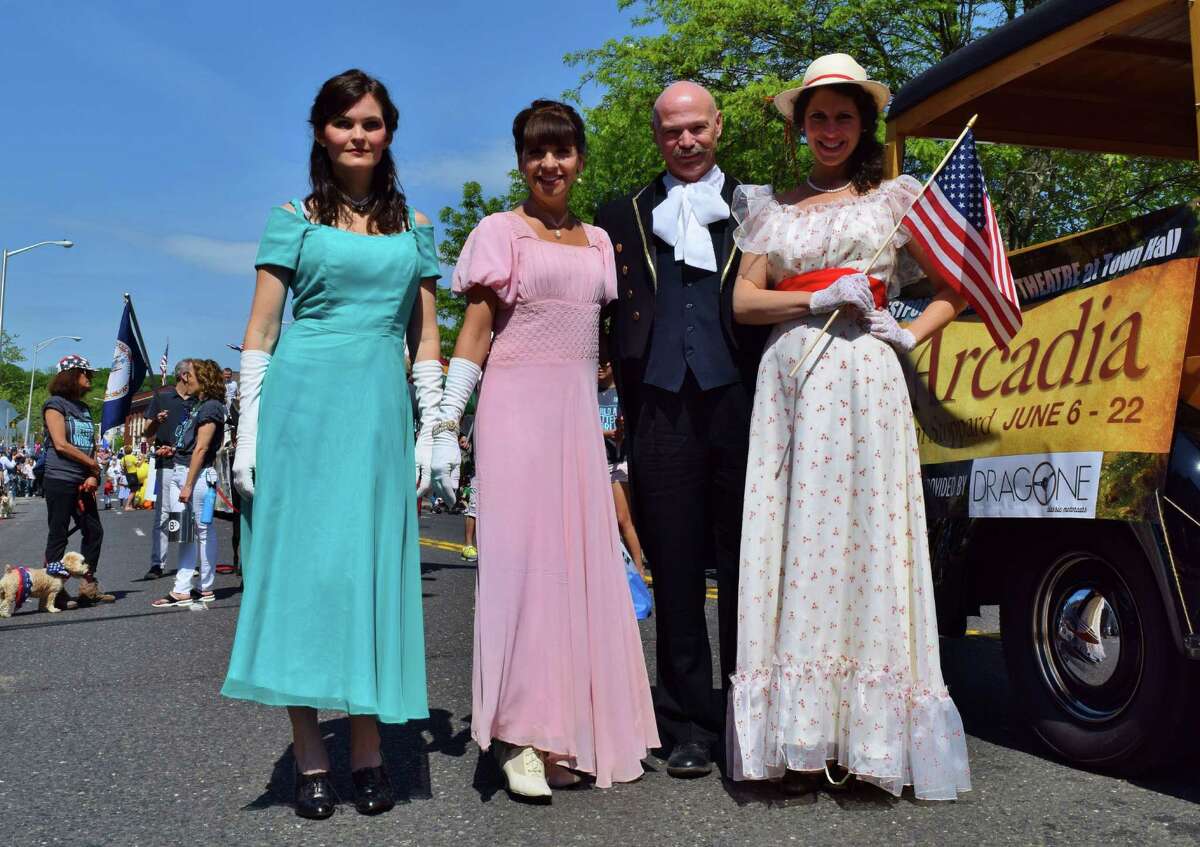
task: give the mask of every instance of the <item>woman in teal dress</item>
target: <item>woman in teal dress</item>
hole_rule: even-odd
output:
[[[257,281],[241,362],[241,413],[234,466],[235,482],[243,494],[241,550],[244,592],[223,695],[288,708],[293,730],[297,815],[319,818],[333,814],[336,798],[328,775],[329,759],[318,728],[317,709],[336,710],[350,715],[350,760],[358,810],[366,815],[388,810],[395,804],[381,758],[378,721],[396,723],[427,717],[416,498],[418,481],[430,479],[427,459],[414,463],[413,418],[406,381],[405,340],[412,349],[419,405],[431,420],[441,395],[434,285],[439,274],[432,227],[424,216],[407,208],[388,149],[399,116],[382,83],[353,69],[326,82],[315,99],[310,118],[315,138],[310,159],[311,195],[272,210],[256,257]],[[313,461],[330,444],[356,458],[351,462]],[[294,323],[280,336],[282,308],[289,290],[293,297]]]

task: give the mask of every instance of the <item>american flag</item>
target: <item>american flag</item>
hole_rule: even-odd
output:
[[[982,169],[977,157],[973,131],[969,128],[944,168],[908,212],[902,223],[959,294],[964,297],[983,321],[997,345],[1007,349],[1023,324],[1018,296],[995,214],[986,189]]]
[[[165,381],[167,375],[168,365],[169,343],[169,339],[165,348],[159,363],[160,374],[162,381]]]

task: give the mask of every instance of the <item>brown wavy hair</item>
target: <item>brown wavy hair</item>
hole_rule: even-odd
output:
[[[390,143],[398,126],[399,113],[383,83],[358,69],[349,69],[323,83],[312,105],[309,120],[314,139],[310,153],[310,182],[313,190],[305,200],[314,222],[335,227],[340,217],[347,212],[344,195],[335,178],[328,151],[315,141],[327,124],[342,115],[366,95],[372,95],[379,104]],[[368,231],[383,234],[407,231],[409,223],[406,197],[399,183],[396,167],[389,147],[383,151],[373,173],[371,188],[372,201],[365,211]]]
[[[884,148],[877,139],[877,127],[879,116],[879,109],[872,95],[862,87],[854,84],[835,84],[826,87],[835,92],[853,100],[858,110],[861,122],[862,132],[858,143],[847,161],[847,174],[858,194],[864,194],[878,187],[883,179],[883,160]],[[807,89],[794,102],[792,119],[795,130],[802,135],[804,125],[803,116],[808,104],[817,91],[825,87]]]
[[[84,394],[79,385],[79,377],[84,371],[80,368],[72,368],[58,373],[51,380],[48,387],[48,393],[53,396],[57,396],[76,401],[80,400]]]
[[[222,368],[218,363],[210,359],[192,359],[192,366],[193,374],[197,384],[197,388],[194,395],[198,401],[213,400],[224,402],[225,390]]]

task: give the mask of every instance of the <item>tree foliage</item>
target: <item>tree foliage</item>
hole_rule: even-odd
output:
[[[677,79],[692,79],[706,86],[717,97],[725,122],[720,158],[723,169],[748,182],[790,186],[808,169],[811,160],[805,147],[790,145],[784,122],[769,101],[770,96],[798,81],[811,58],[830,52],[850,52],[876,77],[895,90],[963,46],[1038,4],[1032,0],[618,0],[621,8],[636,8],[635,27],[663,31],[611,40],[598,47],[569,55],[566,60],[583,69],[578,94],[586,84],[596,84],[605,91],[599,103],[587,112],[591,153],[585,182],[576,188],[576,202],[583,211],[646,182],[662,169],[649,132],[652,103],[663,87]],[[1011,248],[1108,223],[1200,194],[1200,175],[1192,163],[984,144],[980,151],[992,196]],[[920,177],[928,175],[947,147],[945,142],[909,140],[905,170]]]
[[[632,10],[635,33],[564,57],[581,71],[580,84],[563,96],[580,103],[584,87],[594,84],[603,92],[598,104],[584,111],[590,145],[585,172],[573,191],[572,210],[589,221],[598,205],[643,185],[663,169],[651,135],[652,105],[661,90],[673,80],[692,79],[712,90],[725,117],[719,158],[723,169],[746,182],[792,186],[807,172],[812,160],[804,144],[793,144],[769,97],[798,81],[812,58],[830,52],[849,52],[875,77],[895,90],[965,45],[1038,5],[1039,0],[617,0],[619,8]],[[979,148],[991,195],[1010,249],[1113,222],[1200,195],[1200,171],[1194,163],[987,144]],[[440,216],[448,231],[439,251],[444,262],[454,264],[470,231],[484,215],[517,204],[525,194],[516,173],[507,198],[484,198],[478,183],[466,182],[460,207],[443,209]],[[925,178],[948,149],[946,142],[910,138],[906,146],[905,172]],[[443,324],[443,350],[452,349],[466,304],[439,288],[439,318]]]
[[[32,402],[30,402],[30,383],[31,371],[15,363],[24,361],[25,357],[18,344],[18,336],[5,333],[0,338],[0,399],[12,404],[17,413],[8,431],[0,434],[0,443],[20,443],[24,435],[26,407],[31,408],[31,418],[29,430],[30,441],[41,440],[42,427],[40,410],[49,396],[48,386],[54,374],[53,367],[39,367],[33,378]],[[110,369],[105,367],[93,375],[93,389],[84,399],[97,423],[101,420],[103,396]]]

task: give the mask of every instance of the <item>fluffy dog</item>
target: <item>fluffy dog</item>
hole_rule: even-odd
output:
[[[0,579],[0,618],[10,617],[25,600],[32,596],[39,598],[38,609],[54,613],[61,611],[55,606],[55,600],[71,576],[84,576],[89,569],[79,553],[72,552],[65,555],[57,567],[31,569],[7,565],[4,574]]]
[[[13,501],[11,495],[7,490],[0,494],[0,519],[12,518],[13,513]]]

